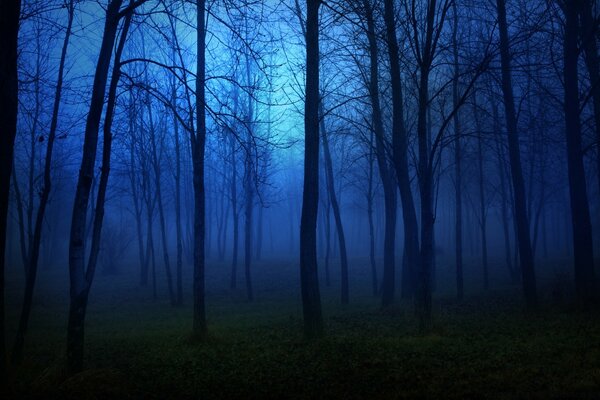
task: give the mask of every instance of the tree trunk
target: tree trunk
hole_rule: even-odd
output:
[[[372,291],[374,296],[378,296],[378,281],[375,254],[375,236],[373,216],[373,203],[374,197],[373,188],[374,168],[373,138],[373,133],[372,130],[370,136],[368,162],[369,166],[367,196],[367,209],[369,229],[369,256],[371,268],[372,284]]]
[[[110,169],[110,157],[112,142],[112,122],[116,98],[116,90],[120,75],[120,60],[131,18],[131,13],[127,13],[115,58],[115,63],[110,85],[103,133],[104,137],[101,172],[93,224],[92,240],[87,268],[85,264],[84,241],[85,223],[95,161],[99,127],[109,66],[120,19],[119,12],[122,0],[113,0],[107,8],[105,28],[92,91],[92,99],[88,116],[84,140],[84,149],[73,210],[69,251],[70,295],[71,299],[67,337],[67,369],[70,374],[80,372],[83,365],[83,345],[85,316],[88,298],[95,271],[99,249],[104,211],[105,198]]]
[[[245,210],[244,233],[244,261],[245,279],[247,296],[247,300],[251,302],[254,299],[251,275],[252,249],[253,208],[254,202],[254,182],[251,162],[249,154],[246,154],[247,160],[246,160],[244,181],[245,185]],[[252,142],[248,139],[248,143]]]
[[[461,133],[459,114],[457,111],[453,118],[455,136],[454,141],[455,177],[455,259],[456,273],[457,295],[458,301],[463,300],[464,295],[463,258],[462,215],[462,174]],[[458,31],[458,16],[456,2],[453,2],[453,15],[454,13],[452,40],[454,68],[454,76],[452,90],[453,108],[458,108],[458,82],[460,74],[459,66],[458,43],[457,39]]]
[[[592,229],[587,192],[579,113],[580,104],[578,78],[578,57],[579,53],[578,42],[578,18],[582,0],[573,0],[564,4],[565,17],[564,40],[564,107],[566,126],[566,137],[570,201],[571,207],[571,219],[573,231],[575,278],[576,293],[583,308],[589,309],[596,295],[596,291],[593,252]]]
[[[331,255],[331,203],[329,199],[329,192],[327,195],[327,200],[325,206],[324,216],[325,222],[325,235],[326,237],[324,266],[325,272],[325,281],[326,287],[331,287],[330,269],[329,267]]]
[[[263,208],[262,202],[259,202],[258,207],[258,214],[256,228],[256,242],[255,257],[257,261],[260,261],[262,257],[262,252],[263,230],[263,212],[264,206]]]
[[[488,251],[487,246],[487,215],[485,191],[484,166],[483,136],[477,103],[475,97],[473,112],[477,134],[478,166],[479,205],[480,211],[480,222],[479,220],[481,239],[482,262],[483,282],[483,286],[486,292],[489,288]]]
[[[404,300],[413,297],[416,284],[416,276],[418,269],[419,242],[418,237],[418,224],[410,181],[408,161],[408,142],[404,119],[402,84],[400,72],[399,54],[396,31],[394,4],[393,0],[385,0],[384,16],[386,28],[386,36],[390,61],[390,73],[392,89],[392,111],[393,115],[392,130],[393,162],[396,173],[402,206],[404,237],[404,248],[401,295]]]
[[[21,363],[22,358],[24,341],[29,319],[33,297],[33,292],[36,280],[43,224],[46,209],[51,189],[51,172],[53,148],[55,142],[59,110],[61,98],[65,63],[68,45],[70,37],[74,12],[74,4],[72,0],[67,4],[68,14],[68,21],[59,64],[58,76],[50,128],[48,135],[43,177],[44,181],[37,212],[32,241],[29,249],[26,285],[24,295],[22,310],[20,317],[19,324],[12,352],[12,360],[13,364]]]
[[[197,121],[195,134],[191,133],[191,139],[193,170],[194,204],[194,273],[193,286],[194,298],[193,321],[193,335],[200,339],[205,338],[207,332],[205,308],[205,192],[204,165],[206,134],[206,110],[205,87],[205,68],[206,64],[205,45],[206,37],[205,12],[206,0],[197,0],[197,67],[196,90],[196,115]]]
[[[517,121],[513,91],[510,60],[510,47],[506,15],[505,0],[496,0],[497,4],[498,21],[500,36],[500,46],[502,81],[502,86],[505,108],[505,115],[507,124],[509,156],[512,178],[518,247],[522,277],[525,302],[528,308],[535,308],[537,304],[537,295],[535,271],[527,213],[527,206],[525,188],[522,170],[519,143],[519,136],[517,128]]]
[[[323,324],[317,266],[316,237],[316,228],[318,208],[319,186],[319,67],[319,12],[320,0],[307,0],[306,41],[306,71],[305,94],[305,112],[304,116],[305,138],[304,184],[300,234],[300,258],[301,284],[304,324],[304,334],[307,339],[314,339],[323,335],[324,328]]]
[[[182,275],[183,263],[183,247],[182,242],[183,238],[181,218],[181,156],[179,132],[179,124],[177,119],[174,115],[173,122],[174,126],[176,167],[175,176],[175,208],[176,230],[176,278],[177,282],[176,301],[176,305],[180,306],[183,305],[183,279]],[[173,81],[172,101],[174,106],[176,103],[176,94],[175,81]]]
[[[335,189],[332,159],[329,145],[329,141],[325,127],[323,107],[320,103],[320,112],[321,116],[320,121],[321,132],[324,154],[325,165],[326,183],[333,212],[335,221],[340,251],[341,261],[341,303],[346,306],[349,301],[348,263],[347,256],[345,236],[342,221],[340,209],[337,199]]]
[[[384,192],[385,216],[384,255],[384,265],[382,287],[382,307],[388,307],[393,303],[395,290],[395,241],[396,219],[396,190],[389,167],[385,147],[385,138],[379,96],[379,59],[372,5],[367,0],[363,1],[365,16],[367,24],[367,37],[369,45],[370,66],[369,85],[369,94],[371,102],[373,123],[376,143],[376,155]]]
[[[170,264],[168,248],[164,210],[162,195],[161,169],[156,140],[157,131],[156,131],[153,119],[152,104],[148,93],[146,100],[148,111],[148,115],[150,131],[150,138],[152,153],[152,164],[154,172],[155,187],[159,218],[159,223],[161,235],[161,241],[163,249],[163,259],[167,281],[169,296],[171,305],[176,305],[176,296],[173,288],[172,275]]]
[[[593,13],[592,0],[581,0],[580,16],[581,16],[581,40],[585,54],[584,58],[589,75],[592,94],[595,127],[596,139],[596,158],[598,185],[600,191],[600,60],[598,55],[597,40],[596,41],[598,27]]]
[[[0,107],[1,111],[0,116],[0,381],[4,383],[6,376],[5,319],[5,304],[4,300],[5,288],[5,273],[6,243],[8,223],[8,207],[10,187],[10,181],[12,173],[14,145],[17,126],[18,98],[18,71],[17,67],[18,51],[18,36],[21,0],[5,0],[0,3]]]

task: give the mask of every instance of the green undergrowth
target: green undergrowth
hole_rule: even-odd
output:
[[[600,398],[600,315],[576,313],[564,306],[543,305],[537,313],[522,313],[518,291],[510,290],[467,299],[460,303],[448,298],[436,299],[433,326],[427,335],[418,335],[411,304],[399,304],[384,312],[379,309],[377,300],[365,292],[346,307],[339,305],[335,288],[324,290],[325,338],[307,343],[302,336],[301,311],[297,294],[284,288],[264,291],[254,303],[245,302],[242,288],[232,294],[226,290],[209,294],[209,336],[203,343],[191,340],[191,307],[171,308],[164,297],[156,301],[133,286],[101,286],[91,300],[86,328],[85,372],[68,378],[63,374],[64,356],[65,301],[59,296],[38,304],[27,341],[26,357],[20,368],[12,368],[7,398],[108,399],[276,398],[377,399],[400,398]]]

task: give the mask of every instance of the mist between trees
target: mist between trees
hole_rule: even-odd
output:
[[[384,310],[401,301],[413,305],[419,334],[431,330],[435,296],[451,296],[460,301],[472,294],[508,287],[521,287],[523,307],[535,313],[548,287],[557,296],[571,296],[579,309],[588,310],[598,303],[593,254],[598,255],[600,218],[600,68],[598,56],[599,12],[596,1],[454,0],[236,1],[84,0],[6,1],[1,4],[1,143],[0,147],[2,319],[2,375],[27,352],[28,323],[35,299],[38,270],[64,270],[69,292],[66,362],[70,374],[84,369],[84,330],[89,297],[96,274],[136,280],[141,290],[176,307],[191,306],[192,338],[202,342],[210,332],[206,274],[219,274],[221,290],[242,291],[248,303],[261,297],[255,265],[294,264],[305,337],[311,341],[328,334],[320,301],[323,286],[339,291],[339,302],[352,307],[354,294],[366,288]],[[24,283],[16,335],[7,335],[3,290],[21,279]]]

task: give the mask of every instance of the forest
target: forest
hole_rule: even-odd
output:
[[[600,154],[600,1],[586,0],[0,0],[0,392],[2,398],[110,399],[283,398],[365,399],[404,398],[600,398]]]

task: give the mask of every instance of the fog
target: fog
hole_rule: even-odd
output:
[[[3,107],[17,119],[2,123],[6,143],[6,208],[4,273],[3,357],[17,377],[20,363],[43,366],[37,339],[43,331],[58,335],[54,343],[66,357],[63,378],[79,373],[94,361],[83,329],[105,329],[101,317],[110,303],[116,313],[134,313],[147,324],[160,317],[174,331],[208,347],[236,317],[263,327],[263,310],[273,320],[289,318],[297,335],[310,343],[339,335],[338,315],[364,312],[400,314],[408,335],[445,335],[446,305],[478,304],[477,319],[502,303],[512,313],[570,309],[585,312],[598,308],[597,259],[600,249],[600,108],[597,7],[594,1],[575,2],[446,0],[442,1],[169,1],[25,1],[20,2],[15,59],[7,49],[2,65],[16,59],[14,75],[3,72]],[[2,5],[2,20],[9,19],[9,5]],[[40,315],[57,317],[50,327]],[[569,387],[552,395],[574,394]],[[33,394],[14,387],[13,395]],[[134,332],[121,334],[136,341]],[[365,317],[356,313],[356,325]]]

